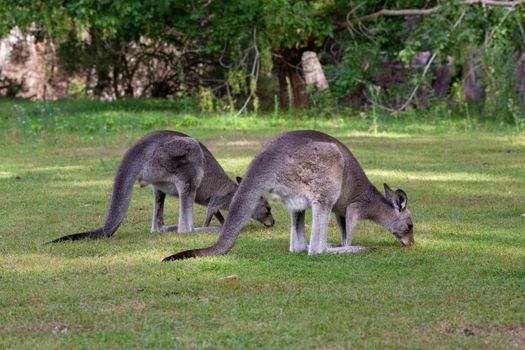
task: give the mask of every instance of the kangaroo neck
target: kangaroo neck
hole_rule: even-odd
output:
[[[361,217],[371,220],[375,222],[383,227],[390,232],[390,226],[392,215],[395,210],[385,197],[372,185],[371,186],[366,197],[366,200],[361,203]]]

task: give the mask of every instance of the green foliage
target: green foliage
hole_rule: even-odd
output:
[[[515,124],[517,130],[523,132],[521,133],[525,133],[525,112],[523,107],[522,106],[518,106],[512,98],[509,98],[507,102],[507,108],[512,117]]]
[[[325,66],[325,70],[328,80],[332,82],[330,88],[336,97],[342,98],[350,92],[362,89],[366,83],[372,80],[375,74],[377,74],[380,61],[380,48],[372,43],[361,44],[355,43],[350,43],[345,48],[345,56],[340,64],[329,65]]]
[[[232,70],[229,70],[227,74],[227,82],[230,86],[232,94],[237,95],[241,93],[242,92],[246,92],[246,83],[245,74],[244,72],[240,70],[236,71]]]
[[[428,1],[410,0],[394,2],[355,0],[351,1],[263,0],[233,1],[141,1],[109,2],[105,0],[42,1],[0,0],[0,30],[4,33],[15,25],[31,30],[40,39],[48,37],[59,43],[58,52],[68,73],[88,71],[96,67],[100,76],[107,76],[112,69],[124,76],[128,65],[122,62],[133,45],[142,45],[140,39],[147,38],[172,45],[190,56],[189,61],[179,60],[177,64],[180,89],[170,96],[186,97],[191,96],[199,100],[203,111],[234,111],[242,106],[248,95],[256,96],[247,110],[269,109],[276,104],[269,98],[263,99],[255,86],[254,75],[276,72],[272,55],[279,56],[284,49],[299,54],[305,49],[318,50],[328,63],[323,66],[331,84],[331,92],[338,104],[347,104],[349,100],[356,100],[361,107],[370,108],[370,86],[379,85],[383,88],[375,99],[391,109],[403,105],[416,85],[420,85],[428,104],[437,103],[430,86],[434,78],[432,69],[423,77],[423,67],[411,68],[410,61],[423,51],[437,54],[434,66],[444,64],[450,57],[454,58],[453,89],[457,96],[464,95],[461,91],[462,67],[471,60],[466,45],[481,52],[482,81],[486,89],[486,107],[481,109],[486,116],[496,116],[507,122],[513,119],[511,111],[507,108],[509,99],[518,104],[525,99],[517,92],[516,53],[525,50],[525,11],[522,5],[511,12],[506,8],[490,6],[467,5],[461,1]],[[431,15],[410,17],[368,16],[383,9],[427,9],[436,7],[437,11]],[[402,68],[395,80],[386,84],[380,81],[389,63],[398,63]],[[425,102],[416,101],[410,105],[426,108]],[[337,46],[338,54],[330,51]],[[315,109],[320,102],[312,101]],[[449,94],[445,99],[454,100]]]
[[[208,88],[201,87],[199,94],[199,105],[201,112],[210,113],[215,111],[215,98],[212,90]]]
[[[258,96],[256,94],[253,98],[252,107],[253,105],[253,111],[254,115],[257,115],[258,112],[260,107],[260,101]]]
[[[274,14],[271,16],[264,16],[264,30],[269,42],[270,46],[277,48],[281,47],[290,48],[301,43],[306,46],[312,37],[316,40],[318,45],[321,46],[325,38],[332,36],[332,32],[333,28],[330,22],[327,11],[329,2],[323,1],[301,1],[274,0],[270,1],[262,1],[263,5],[261,11],[266,14]]]
[[[330,90],[327,89],[322,91],[318,91],[314,86],[310,86],[307,91],[310,95],[310,100],[311,104],[307,112],[307,116],[315,118],[326,118],[335,117],[340,112],[340,107],[336,99],[333,95]]]

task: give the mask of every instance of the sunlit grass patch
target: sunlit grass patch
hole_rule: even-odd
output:
[[[375,169],[368,169],[367,172],[370,175],[399,180],[400,179],[410,181],[410,180],[421,181],[434,181],[457,182],[457,181],[464,182],[506,182],[513,181],[513,179],[508,177],[491,175],[492,174],[458,172],[419,172],[411,171],[405,172],[400,170],[398,171],[394,171]]]
[[[0,178],[8,178],[16,176],[11,172],[3,171],[1,172],[0,173]]]

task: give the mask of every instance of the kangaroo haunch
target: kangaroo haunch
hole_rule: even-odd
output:
[[[214,215],[222,225],[224,219],[220,212],[221,209],[227,209],[239,185],[230,179],[208,149],[200,142],[182,133],[171,131],[156,131],[146,135],[132,146],[124,155],[115,177],[108,213],[103,227],[93,231],[78,233],[59,238],[50,242],[57,242],[87,238],[98,238],[111,236],[118,228],[129,206],[133,185],[137,178],[141,187],[153,184],[154,204],[151,232],[176,230],[180,232],[204,232],[219,231],[217,227],[208,227]],[[274,222],[268,202],[260,195],[255,201],[249,215],[267,226],[273,226]],[[178,225],[164,226],[163,210],[166,194],[180,198]],[[204,227],[193,228],[193,202],[208,206]]]
[[[402,190],[393,191],[385,184],[385,195],[381,194],[368,179],[359,163],[346,146],[333,137],[320,132],[306,130],[286,132],[270,140],[252,162],[231,203],[228,216],[222,228],[218,241],[212,246],[207,248],[184,251],[168,257],[163,260],[176,260],[192,257],[224,254],[232,248],[240,231],[257,205],[257,200],[265,190],[277,194],[291,213],[290,252],[299,252],[307,250],[309,255],[326,252],[337,253],[366,251],[366,248],[351,246],[352,231],[359,219],[369,219],[375,221],[395,236],[403,246],[413,243],[413,226],[410,211],[406,208],[407,196]],[[342,233],[342,247],[327,247],[327,234],[330,211],[335,213],[338,225]],[[308,206],[312,208],[311,242],[308,246],[304,234],[305,210]]]

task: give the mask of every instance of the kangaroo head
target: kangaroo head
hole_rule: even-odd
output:
[[[386,199],[393,205],[393,211],[392,211],[388,221],[388,230],[397,238],[401,245],[406,246],[411,244],[414,242],[413,231],[413,226],[411,213],[407,208],[407,195],[403,190],[399,189],[393,191],[385,182],[384,186]]]
[[[261,195],[258,200],[257,204],[252,214],[253,219],[260,222],[267,227],[272,227],[275,222],[273,217],[271,213],[271,208],[267,200]],[[236,179],[239,185],[242,182],[242,178],[237,176]]]

